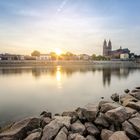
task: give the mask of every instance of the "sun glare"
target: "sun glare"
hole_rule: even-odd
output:
[[[57,48],[56,47],[55,52],[57,55],[61,55],[62,53],[61,49]]]

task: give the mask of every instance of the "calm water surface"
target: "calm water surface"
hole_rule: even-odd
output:
[[[13,68],[0,68],[0,125],[4,124],[11,121],[17,120],[26,116],[39,115],[42,110],[48,110],[54,113],[60,113],[67,110],[71,110],[77,107],[86,105],[87,103],[91,103],[98,102],[102,96],[109,100],[111,94],[115,92],[122,93],[124,89],[128,88],[131,89],[136,86],[140,86],[140,69],[136,67],[130,68],[132,67],[122,67],[116,66],[118,67],[102,66],[74,66],[64,67],[58,66],[56,67],[35,67]]]

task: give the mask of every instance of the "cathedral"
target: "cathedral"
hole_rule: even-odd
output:
[[[130,50],[128,48],[122,49],[122,47],[120,47],[120,48],[116,50],[112,50],[112,44],[110,40],[109,40],[108,44],[106,40],[104,40],[103,45],[103,56],[109,58],[116,58],[116,59],[120,58],[121,54],[125,54],[129,55],[130,54]]]

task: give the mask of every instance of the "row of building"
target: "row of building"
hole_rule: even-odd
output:
[[[34,56],[24,55],[10,54],[6,53],[4,54],[0,54],[0,58],[1,62],[3,60],[10,60],[8,61],[17,60],[58,60],[56,59],[63,60],[88,60],[92,57],[91,56],[87,54],[73,55],[68,55],[68,54],[64,56],[65,55],[62,55],[58,57],[57,56],[55,57],[50,54],[40,54],[40,56]]]

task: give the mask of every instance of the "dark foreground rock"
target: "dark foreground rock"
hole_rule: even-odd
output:
[[[124,95],[113,94],[110,98],[114,101],[108,101],[102,100],[97,104],[89,104],[83,108],[77,108],[76,110],[63,112],[62,115],[56,115],[52,116],[52,113],[45,111],[41,113],[39,118],[34,118],[36,117],[29,118],[16,122],[9,126],[4,128],[0,128],[0,140],[140,140],[140,88],[138,87],[131,91],[127,90]]]

